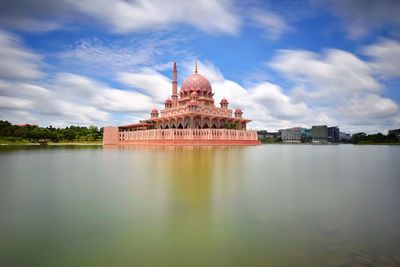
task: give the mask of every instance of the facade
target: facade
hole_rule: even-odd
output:
[[[327,130],[327,138],[328,142],[333,143],[339,143],[340,139],[340,132],[338,127],[336,126],[332,126],[334,127],[328,127]]]
[[[317,143],[324,144],[328,142],[328,127],[325,125],[321,125],[323,126],[312,126],[312,141],[313,143]]]
[[[279,131],[281,134],[282,142],[287,143],[301,143],[301,136],[302,138],[301,132],[301,128],[299,127],[293,127],[295,128],[283,129],[279,130]]]
[[[215,106],[214,94],[210,82],[203,76],[198,73],[197,62],[196,63],[194,73],[183,81],[179,94],[178,92],[177,71],[176,63],[173,65],[172,95],[164,103],[164,109],[160,110],[154,109],[150,112],[151,117],[138,123],[116,127],[104,127],[104,133],[103,144],[107,145],[112,144],[145,144],[168,145],[253,145],[261,144],[257,137],[257,131],[246,131],[247,123],[252,120],[243,118],[243,112],[239,107],[234,110],[230,109],[228,100],[224,98],[220,101],[220,107]]]

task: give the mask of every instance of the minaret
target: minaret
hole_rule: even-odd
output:
[[[172,103],[173,107],[176,107],[177,105],[178,100],[177,89],[177,73],[176,62],[174,62],[173,73],[172,90],[172,94],[171,99],[172,97]]]

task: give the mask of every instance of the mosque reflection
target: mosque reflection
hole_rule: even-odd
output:
[[[219,202],[241,186],[245,177],[242,165],[248,147],[226,146],[107,146],[104,150],[109,151],[114,150],[140,154],[141,160],[147,170],[142,176],[141,191],[147,191],[161,202],[157,205],[158,213],[167,215],[170,223],[176,227],[199,227],[196,222],[203,224],[207,221],[212,223],[220,217],[218,209],[224,208]]]

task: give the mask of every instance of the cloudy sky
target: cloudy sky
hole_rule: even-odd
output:
[[[217,103],[224,96],[229,99],[231,108],[241,107],[246,118],[254,119],[249,128],[273,130],[294,126],[309,127],[316,124],[340,125],[341,130],[353,133],[358,131],[381,132],[400,127],[400,0],[344,0],[240,1],[220,0],[174,1],[156,0],[22,0],[0,1],[0,119],[18,123],[35,123],[42,126],[91,125],[121,125],[147,118],[152,107],[163,108],[163,102],[171,93],[172,62],[177,61],[179,82],[192,73],[195,59],[199,58],[199,72],[211,81]]]

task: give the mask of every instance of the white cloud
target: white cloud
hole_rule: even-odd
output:
[[[33,107],[33,102],[27,99],[25,99],[14,97],[0,96],[0,109],[28,109]]]
[[[160,103],[166,99],[171,96],[172,91],[172,87],[171,80],[158,72],[150,69],[144,69],[139,71],[130,73],[122,72],[118,74],[117,79],[120,83],[127,85],[133,88],[138,89],[143,92],[147,95],[151,96],[152,101]]]
[[[153,58],[154,49],[148,46],[134,47],[120,47],[110,46],[97,39],[92,40],[83,40],[77,44],[75,48],[60,53],[59,57],[62,61],[63,65],[70,66],[78,66],[82,68],[91,69],[98,72],[105,72],[116,69],[121,70],[133,67],[142,64],[152,62]]]
[[[33,53],[23,46],[20,40],[16,35],[0,30],[0,57],[1,61],[0,68],[0,78],[13,79],[33,79],[42,77],[43,73],[40,71],[38,66],[41,62],[41,57]]]
[[[43,125],[53,125],[64,126],[73,124],[86,125],[91,124],[100,125],[105,125],[126,122],[126,118],[131,117],[139,117],[134,114],[148,113],[154,105],[151,97],[138,92],[119,89],[110,87],[102,83],[84,76],[68,73],[60,73],[51,79],[48,83],[39,85],[19,82],[9,82],[0,80],[0,107],[2,110],[1,119],[14,120],[17,122],[27,122],[28,119],[33,120],[28,122]],[[31,115],[28,117],[21,111]],[[143,114],[139,116],[148,117]]]
[[[393,100],[386,98],[380,96],[375,94],[368,94],[368,95],[361,97],[352,98],[345,101],[343,106],[339,108],[340,112],[345,115],[349,118],[355,123],[360,124],[374,124],[377,119],[386,119],[394,116],[399,115],[399,109],[397,104]]]
[[[162,29],[168,29],[179,23],[190,25],[206,32],[214,33],[237,34],[241,25],[241,20],[236,13],[230,0],[199,0],[194,3],[189,1],[181,0],[170,1],[156,0],[139,0],[135,1],[115,0],[48,0],[26,1],[15,0],[2,4],[0,11],[0,22],[8,27],[19,28],[32,31],[50,31],[74,23],[105,25],[114,32],[121,33],[128,33],[157,28]]]
[[[299,88],[296,91],[297,98],[302,100],[309,99],[316,99],[320,100],[329,98],[331,100],[346,98],[358,93],[373,92],[377,92],[381,90],[382,86],[373,76],[373,71],[370,65],[348,52],[336,49],[328,49],[321,56],[320,54],[304,50],[280,50],[277,55],[268,65],[282,74]]]
[[[398,104],[388,98],[379,95],[384,87],[377,80],[375,76],[378,68],[382,71],[386,68],[392,71],[394,62],[387,58],[386,49],[383,53],[377,46],[371,46],[367,52],[377,57],[375,62],[364,61],[352,54],[343,50],[333,49],[325,50],[323,54],[302,50],[281,50],[273,60],[268,65],[280,73],[294,84],[290,93],[291,99],[296,102],[301,101],[307,103],[312,112],[318,112],[329,116],[325,120],[342,127],[346,130],[363,131],[363,127],[383,131],[399,126],[395,124],[400,118]]]
[[[95,106],[82,102],[73,101],[66,98],[56,92],[47,84],[48,88],[33,84],[17,82],[6,82],[2,81],[0,84],[0,108],[3,108],[2,119],[9,120],[14,120],[17,122],[25,122],[41,124],[47,123],[53,125],[58,124],[63,126],[73,124],[94,124],[103,123],[111,119],[111,114]]]
[[[275,40],[279,39],[282,34],[286,32],[291,30],[291,28],[282,16],[279,15],[270,11],[257,9],[253,9],[255,10],[250,10],[250,14],[249,18],[252,20],[255,25],[265,31],[266,37],[271,40]]]
[[[199,0],[194,3],[189,1],[182,0],[170,1],[155,0],[151,1],[145,0],[131,1],[115,0],[111,1],[107,0],[87,0],[79,1],[65,0],[76,7],[78,11],[96,18],[100,21],[110,25],[117,32],[124,33],[157,27],[167,28],[169,24],[180,23],[186,23],[207,32],[219,32],[231,34],[236,34],[240,26],[240,20],[233,12],[232,4],[226,0],[219,1],[217,0]]]
[[[373,68],[380,76],[384,78],[393,77],[400,77],[400,42],[395,40],[389,39],[383,39],[375,44],[366,47],[361,51],[366,55],[372,57],[372,62],[370,63]]]
[[[86,105],[92,106],[102,110],[116,112],[147,112],[153,106],[151,98],[138,92],[111,88],[106,85],[84,76],[68,73],[61,73],[56,76],[52,82],[52,86],[59,96],[65,99]]]

